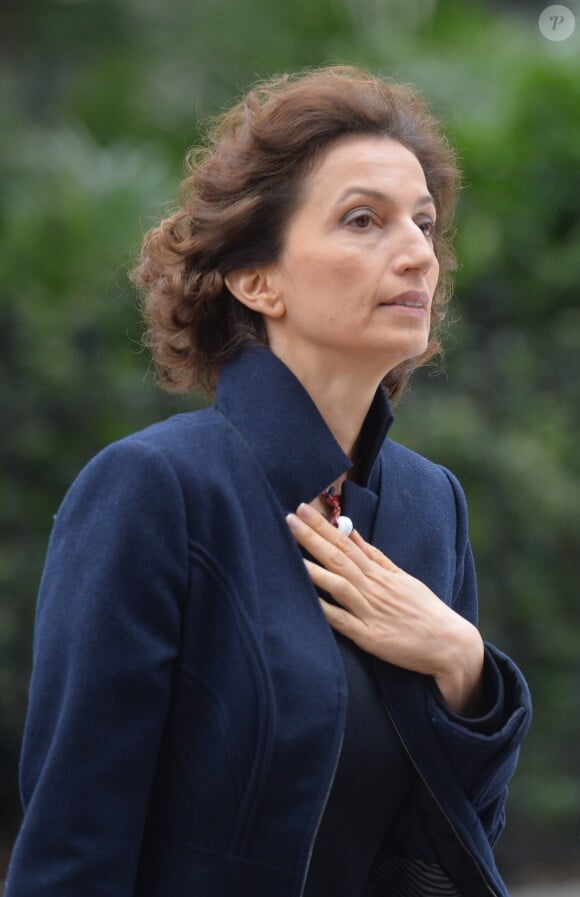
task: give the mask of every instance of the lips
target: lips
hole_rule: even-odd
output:
[[[404,292],[381,303],[380,306],[398,306],[423,309],[427,308],[429,304],[429,297],[427,293],[420,291],[410,290]]]

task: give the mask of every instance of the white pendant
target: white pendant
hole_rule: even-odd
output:
[[[339,516],[337,523],[337,527],[340,532],[347,536],[349,536],[353,530],[353,523],[349,516]]]

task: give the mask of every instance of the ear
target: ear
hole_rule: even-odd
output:
[[[224,277],[225,284],[230,292],[242,303],[253,310],[271,318],[281,318],[285,312],[285,306],[280,294],[274,285],[272,276],[267,268],[249,268],[232,271]]]

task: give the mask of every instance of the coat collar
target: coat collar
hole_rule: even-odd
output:
[[[239,350],[224,366],[219,377],[215,407],[240,434],[256,456],[283,507],[293,511],[301,501],[310,501],[353,465],[334,437],[307,391],[288,367],[267,347],[251,345]],[[377,391],[363,425],[356,459],[358,483],[370,489],[377,474],[375,461],[393,419],[385,388],[381,386]]]

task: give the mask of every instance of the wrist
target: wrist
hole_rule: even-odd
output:
[[[477,716],[480,711],[483,691],[484,644],[478,629],[467,621],[463,620],[464,626],[461,626],[446,652],[443,670],[433,677],[446,703],[451,710],[463,716]]]

